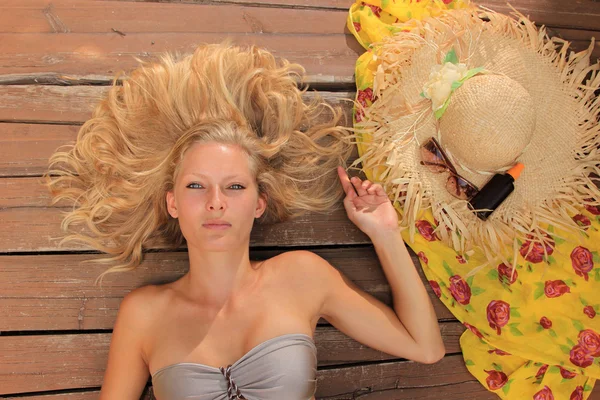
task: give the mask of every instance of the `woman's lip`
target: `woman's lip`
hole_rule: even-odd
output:
[[[203,226],[209,229],[226,229],[232,226],[229,224],[203,224]]]

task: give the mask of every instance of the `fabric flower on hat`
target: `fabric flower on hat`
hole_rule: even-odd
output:
[[[424,97],[432,100],[432,107],[434,111],[441,109],[446,101],[449,97],[452,91],[452,84],[462,79],[466,76],[467,70],[467,66],[464,64],[454,64],[450,62],[447,62],[442,65],[437,65],[433,67],[428,81],[423,88]]]
[[[423,88],[422,96],[432,101],[432,109],[436,118],[441,118],[449,103],[452,92],[459,88],[468,79],[482,72],[482,67],[475,68],[468,70],[466,64],[459,63],[454,48],[446,56],[442,64],[433,66],[430,73],[428,82],[426,82]]]

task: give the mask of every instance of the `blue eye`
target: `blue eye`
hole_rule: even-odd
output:
[[[235,190],[240,190],[245,189],[245,187],[239,184],[233,184],[229,187],[232,188]],[[203,188],[201,184],[197,183],[191,183],[186,187],[191,188]]]

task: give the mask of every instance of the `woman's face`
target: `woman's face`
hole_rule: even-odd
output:
[[[267,204],[263,197],[258,195],[258,189],[250,168],[250,160],[246,153],[237,146],[209,142],[193,144],[186,152],[176,179],[174,190],[167,193],[167,206],[171,216],[179,219],[180,228],[187,241],[188,248],[192,246],[211,251],[225,251],[248,245],[254,220],[264,213]]]

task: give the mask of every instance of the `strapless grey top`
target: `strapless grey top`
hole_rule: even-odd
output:
[[[236,400],[240,399],[255,400],[310,400],[316,391],[317,349],[313,340],[309,335],[293,333],[280,336],[268,340],[253,348],[232,365],[218,368],[202,364],[185,362],[170,365],[157,370],[152,376],[154,394],[157,400]]]

